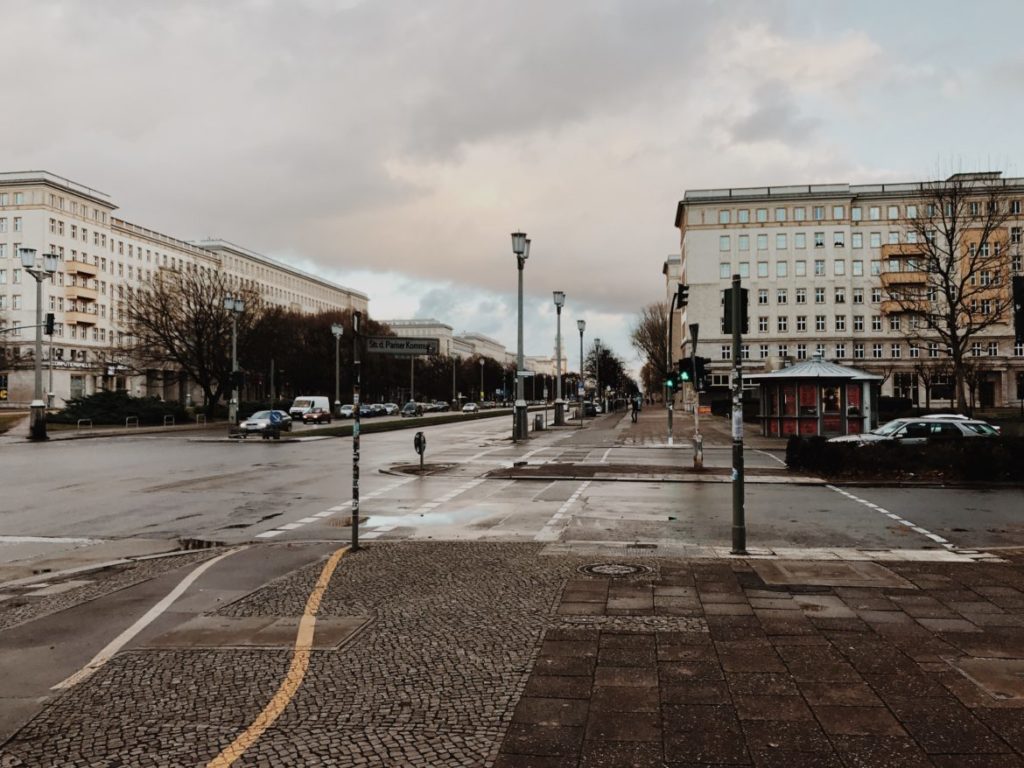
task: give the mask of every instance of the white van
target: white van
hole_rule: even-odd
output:
[[[320,408],[330,413],[331,411],[331,405],[328,397],[322,396],[299,396],[294,401],[289,410],[289,414],[293,420],[301,422],[303,415],[311,411],[316,408]]]

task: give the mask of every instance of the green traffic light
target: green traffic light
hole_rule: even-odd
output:
[[[690,376],[688,371],[684,371],[681,375],[681,380],[684,381],[688,381],[690,380]]]
[[[674,382],[671,378],[666,381],[666,386],[670,388],[674,387]]]

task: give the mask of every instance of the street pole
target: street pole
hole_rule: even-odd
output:
[[[56,273],[58,260],[56,254],[44,254],[42,268],[36,264],[37,251],[33,248],[18,248],[23,268],[36,280],[36,334],[34,350],[34,388],[33,399],[30,405],[30,422],[29,439],[34,440],[47,440],[46,405],[43,399],[42,372],[42,346],[43,324],[42,299],[42,282]]]
[[[480,390],[479,401],[482,405],[484,398],[484,370],[485,362],[483,358],[479,358],[480,374]]]
[[[340,340],[343,334],[343,325],[336,323],[331,325],[331,329],[336,341],[336,352],[335,359],[336,367],[336,382],[334,404],[334,415],[340,415],[340,409],[341,405],[340,398]]]
[[[673,360],[672,355],[673,345],[674,311],[676,296],[674,293],[670,301],[668,320],[668,342],[666,352],[666,382],[664,386],[667,420],[667,445],[672,446],[674,442],[673,431],[673,390],[668,383],[668,379],[673,373]]]
[[[703,468],[703,442],[699,427],[700,392],[698,388],[699,383],[696,374],[697,369],[696,362],[696,353],[699,331],[699,323],[691,323],[689,327],[691,339],[691,369],[693,373],[694,401],[694,468]]]
[[[458,357],[453,355],[452,358],[452,407],[456,409],[458,404],[457,397],[456,375],[459,359]]]
[[[564,410],[565,406],[562,394],[562,370],[561,366],[562,356],[561,314],[565,299],[565,293],[561,291],[554,291],[554,300],[557,315],[556,326],[556,386],[555,415],[554,420],[555,426],[564,426],[565,422]]]
[[[415,402],[414,388],[415,376],[415,357],[411,355],[410,360],[410,401]]]
[[[580,376],[577,391],[577,396],[580,421],[580,429],[584,424],[584,395],[585,391],[584,366],[584,333],[586,325],[586,321],[582,319],[577,321],[577,325],[580,337]]]
[[[48,408],[52,408],[54,396],[53,387],[53,336],[52,333],[48,335],[48,382],[46,402]]]
[[[275,362],[273,358],[270,359],[270,385],[269,389],[270,403],[270,409],[273,410],[275,402]]]
[[[513,440],[517,441],[527,439],[527,410],[525,398],[525,383],[522,376],[524,368],[523,333],[523,274],[525,263],[529,256],[531,242],[523,232],[513,232],[512,237],[513,251],[517,257],[518,277],[518,308],[516,372],[515,376],[516,386],[516,396],[514,407]]]
[[[595,338],[595,385],[596,383],[595,393],[596,403],[601,406],[602,400],[600,381],[600,338]],[[602,414],[604,411],[603,406],[602,408]]]
[[[732,554],[742,555],[746,553],[746,539],[744,497],[744,475],[742,401],[742,374],[741,343],[743,312],[740,279],[740,275],[733,275],[731,286],[732,295],[731,308],[733,377],[732,398],[732,456],[733,462],[732,485],[733,518],[732,523]]]
[[[244,311],[244,300],[239,296],[227,295],[224,300],[224,307],[231,314],[232,324],[232,359],[231,382],[232,386],[231,397],[229,404],[229,422],[233,425],[237,425],[238,417],[239,392],[237,351],[237,316]]]
[[[359,342],[361,313],[356,311],[352,313],[353,339],[353,425],[352,438],[353,450],[352,485],[351,551],[359,550],[359,534],[360,496],[359,492],[360,430],[360,403],[361,367],[359,351]]]

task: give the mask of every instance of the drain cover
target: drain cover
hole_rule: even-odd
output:
[[[616,563],[602,563],[580,566],[577,571],[590,575],[618,578],[646,573],[652,571],[648,566],[632,564]]]

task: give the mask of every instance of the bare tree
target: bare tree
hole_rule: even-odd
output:
[[[908,337],[913,340],[938,341],[944,345],[951,360],[957,406],[967,408],[965,357],[972,339],[990,327],[1006,322],[1012,303],[1010,284],[1011,249],[1019,249],[1019,244],[1010,242],[1006,221],[1010,215],[1009,202],[1001,198],[998,180],[986,174],[957,174],[944,181],[926,184],[916,217],[908,217],[906,243],[886,253],[887,258],[900,260],[899,274],[886,273],[882,283],[895,310],[909,319]]]
[[[129,292],[124,303],[124,309],[128,333],[122,345],[126,357],[138,371],[154,368],[175,368],[185,372],[203,391],[207,414],[212,416],[215,406],[230,388],[232,321],[231,313],[224,308],[224,297],[230,294],[243,297],[245,310],[236,317],[240,355],[252,343],[251,330],[262,311],[262,303],[256,291],[241,288],[221,271],[194,268],[185,270],[160,269],[150,282]]]
[[[664,384],[670,373],[667,367],[667,360],[669,309],[667,303],[659,302],[648,305],[642,309],[630,334],[631,342],[644,361],[645,377],[650,377],[650,382],[645,380],[645,387],[650,383],[657,383],[648,392],[658,391]]]

